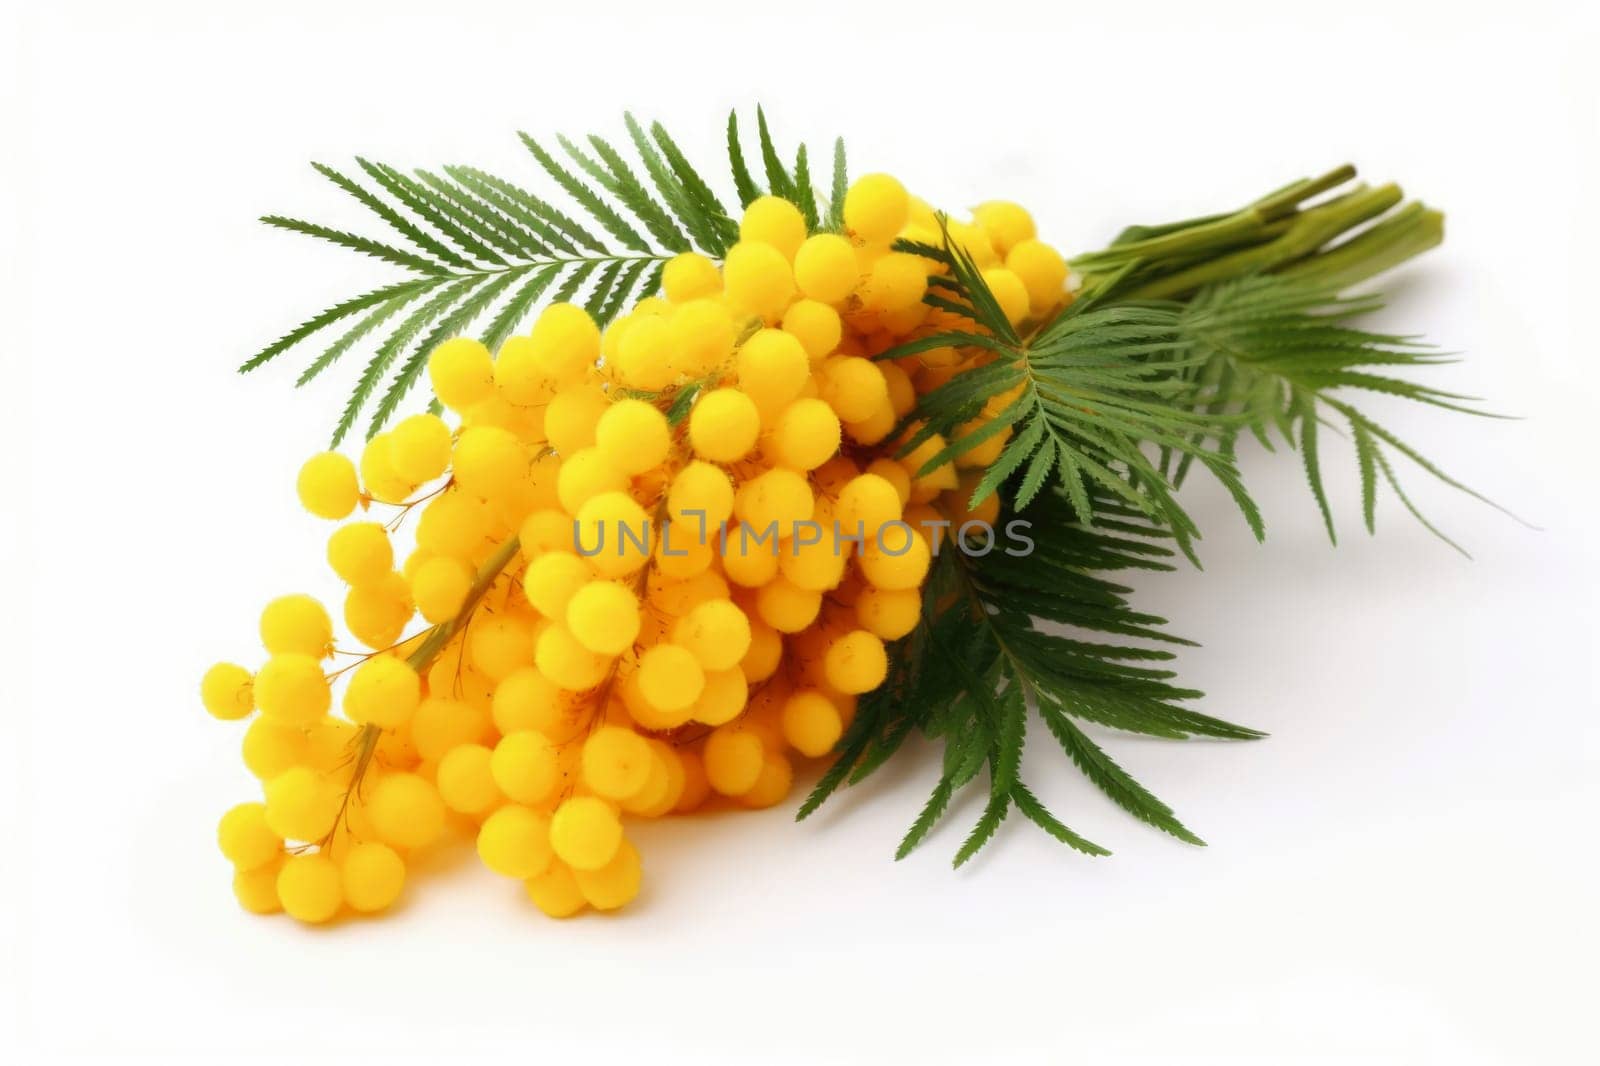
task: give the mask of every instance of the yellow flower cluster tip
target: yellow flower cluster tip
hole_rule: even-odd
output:
[[[627,823],[715,808],[771,808],[789,795],[797,761],[826,759],[851,721],[858,697],[885,682],[893,643],[916,627],[929,563],[953,524],[996,519],[997,497],[969,512],[973,485],[1007,442],[1005,431],[932,471],[921,470],[948,442],[936,435],[897,459],[917,397],[993,354],[947,347],[885,362],[873,357],[909,339],[971,324],[923,301],[938,262],[890,248],[898,238],[939,246],[943,238],[933,210],[881,173],[857,180],[844,199],[845,232],[811,234],[794,204],[772,196],[751,202],[722,264],[689,252],[665,263],[660,296],[645,299],[602,332],[581,307],[557,303],[494,352],[465,336],[444,342],[428,358],[432,390],[450,416],[413,415],[371,440],[356,463],[335,452],[313,456],[299,472],[298,497],[311,514],[341,522],[327,541],[327,563],[347,585],[343,626],[367,650],[339,670],[330,614],[311,596],[288,595],[266,605],[259,626],[267,657],[258,671],[218,663],[202,679],[202,702],[218,719],[249,719],[242,756],[264,795],[227,811],[217,831],[242,906],[313,922],[388,909],[402,893],[411,859],[451,833],[470,833],[487,868],[523,883],[533,904],[552,917],[622,907],[639,893],[642,869]],[[1013,323],[1044,318],[1066,301],[1067,266],[1018,205],[994,202],[948,225]],[[998,396],[959,434],[975,433],[1014,397]],[[414,516],[414,542],[401,557],[393,533]],[[374,504],[401,508],[387,526],[365,516]],[[686,416],[671,423],[666,411],[693,394]]]

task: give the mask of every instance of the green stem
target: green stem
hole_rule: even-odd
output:
[[[500,574],[516,555],[520,547],[518,535],[512,535],[480,567],[462,605],[451,619],[435,625],[406,661],[419,675],[428,668],[447,643],[469,620],[478,603]],[[325,851],[330,847],[337,827],[343,820],[353,797],[358,795],[360,786],[375,754],[382,730],[380,726],[369,722],[363,725],[354,742],[355,757],[349,786],[344,795],[332,830],[319,846]]]
[[[1372,277],[1440,244],[1443,240],[1444,218],[1441,212],[1426,208],[1420,203],[1414,202],[1360,234],[1328,251],[1309,257],[1282,270],[1279,275],[1309,281],[1336,289],[1343,289]]]
[[[1272,224],[1289,218],[1304,201],[1341,185],[1355,176],[1355,167],[1346,164],[1314,179],[1301,179],[1232,214],[1208,217],[1165,226],[1136,228],[1146,236],[1117,244],[1106,250],[1079,257],[1073,261],[1074,268],[1085,274],[1104,274],[1135,260],[1150,262],[1184,260],[1266,239],[1275,233]]]
[[[1297,215],[1286,232],[1266,243],[1227,254],[1144,284],[1125,294],[1128,299],[1168,299],[1181,297],[1206,285],[1254,273],[1269,271],[1311,255],[1335,237],[1386,212],[1401,201],[1402,193],[1398,186],[1392,184],[1370,189],[1363,189]]]
[[[520,544],[518,536],[513,534],[481,566],[465,599],[454,617],[433,627],[424,640],[407,659],[407,663],[419,674],[428,668],[448,641],[465,625],[479,601],[499,575],[517,554]]]
[[[635,255],[606,255],[544,258],[511,262],[502,265],[424,275],[418,277],[441,282],[471,278],[498,276],[508,273],[524,273],[532,270],[551,267],[565,268],[576,265],[596,265],[616,263],[653,262],[666,262],[672,258],[672,254],[639,254]]]
[[[1270,273],[1301,279],[1336,290],[1358,283],[1438,244],[1443,237],[1442,215],[1417,203],[1405,206],[1348,239],[1340,240],[1400,204],[1402,193],[1394,184],[1370,188],[1361,186],[1306,208],[1303,204],[1346,183],[1355,176],[1355,169],[1347,164],[1316,178],[1298,180],[1257,200],[1240,211],[1161,225],[1129,227],[1106,249],[1078,257],[1071,264],[1084,278],[1083,294],[1124,300],[1184,300],[1204,286],[1255,274]]]
[[[1303,202],[1324,192],[1329,191],[1355,178],[1357,169],[1351,164],[1345,164],[1315,179],[1304,179],[1257,202],[1253,208],[1268,218],[1277,218],[1289,215]]]

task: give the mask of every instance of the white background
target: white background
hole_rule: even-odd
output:
[[[0,1049],[31,1063],[69,1057],[479,1057],[500,1062],[1595,1062],[1597,809],[1595,306],[1600,177],[1600,36],[1563,5],[1144,3],[1023,7],[985,4],[785,5],[781,16],[677,2],[640,14],[537,16],[535,4],[39,4],[3,26],[5,214],[0,633],[0,879]],[[784,810],[641,828],[648,889],[622,916],[554,924],[461,855],[418,877],[400,914],[318,931],[239,913],[211,838],[217,814],[252,791],[236,755],[239,730],[202,714],[195,680],[212,659],[252,656],[258,605],[283,591],[335,592],[320,559],[324,527],[296,511],[292,477],[343,403],[344,375],[296,394],[300,354],[246,379],[231,372],[240,359],[305,315],[385,271],[255,223],[270,211],[378,229],[305,164],[364,155],[412,166],[465,161],[537,181],[513,131],[619,134],[623,108],[662,119],[714,169],[727,108],[760,100],[786,143],[846,135],[855,168],[892,170],[937,204],[1010,196],[1032,206],[1045,236],[1074,251],[1106,241],[1118,226],[1224,208],[1347,159],[1449,211],[1447,245],[1395,277],[1385,322],[1469,355],[1436,379],[1526,420],[1497,422],[1373,403],[1407,438],[1536,524],[1537,533],[1409,471],[1416,497],[1477,556],[1464,561],[1384,500],[1376,539],[1359,530],[1353,458],[1329,441],[1342,544],[1328,547],[1294,458],[1246,454],[1246,474],[1268,514],[1270,542],[1257,548],[1217,491],[1199,483],[1185,496],[1206,529],[1205,571],[1141,579],[1141,602],[1205,643],[1180,663],[1213,712],[1271,731],[1270,740],[1238,745],[1111,739],[1111,749],[1212,844],[1190,849],[1128,819],[1078,777],[1036,728],[1027,777],[1064,819],[1117,854],[1091,861],[1015,823],[968,869],[948,869],[973,804],[904,864],[889,860],[935,766],[924,748],[798,827]]]

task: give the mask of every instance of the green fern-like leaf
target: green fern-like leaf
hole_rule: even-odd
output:
[[[241,373],[252,371],[294,347],[307,338],[340,321],[367,309],[405,295],[426,291],[444,282],[432,276],[419,279],[393,284],[348,298],[313,316],[261,350],[239,367]]]
[[[819,209],[810,171],[806,146],[802,144],[798,149],[794,169],[794,198],[801,210],[808,231],[815,231],[819,228],[820,220]]]
[[[1262,531],[1259,512],[1240,481],[1231,456],[1207,444],[1206,431],[1220,429],[1218,422],[1189,404],[1182,372],[1191,358],[1183,353],[1180,305],[1147,303],[1076,306],[1023,337],[1009,322],[970,254],[951,242],[946,228],[942,247],[901,242],[900,248],[940,260],[950,269],[944,285],[929,293],[928,301],[971,318],[972,328],[942,331],[890,350],[879,358],[897,358],[944,346],[992,353],[994,361],[958,375],[920,399],[915,417],[921,426],[903,443],[902,456],[940,432],[951,442],[927,459],[919,473],[931,471],[1005,431],[1013,435],[975,491],[970,503],[979,504],[1021,469],[1012,504],[1025,509],[1054,479],[1073,505],[1079,522],[1093,522],[1088,489],[1116,496],[1169,527],[1187,552],[1200,530],[1177,500],[1173,480],[1146,454],[1149,446],[1174,450],[1202,463],[1227,487],[1258,537]],[[995,396],[1021,389],[1019,397],[989,416],[988,424],[976,432],[955,432],[981,415]]]
[[[1083,724],[1164,738],[1254,739],[1261,733],[1195,711],[1187,705],[1201,695],[1174,682],[1167,645],[1188,643],[1167,633],[1164,620],[1131,608],[1128,589],[1107,576],[1118,569],[1171,569],[1174,536],[1140,511],[1104,494],[1093,493],[1096,523],[1082,524],[1064,493],[1052,488],[1010,518],[1026,522],[1033,550],[992,550],[980,555],[947,547],[925,589],[924,622],[895,648],[897,668],[881,690],[862,700],[856,720],[840,743],[840,759],[800,809],[803,818],[840,787],[864,779],[883,761],[871,759],[875,746],[894,750],[912,728],[945,742],[943,767],[923,808],[901,842],[896,856],[903,857],[924,842],[983,766],[988,768],[988,795],[981,814],[956,853],[956,865],[966,863],[994,836],[1011,808],[1056,839],[1090,856],[1110,853],[1059,820],[1024,783],[1020,773],[1030,707],[1039,714],[1067,757],[1098,788],[1132,815],[1188,843],[1203,844],[1174,813],[1091,740]],[[1113,642],[1088,639],[1096,634],[1113,636]]]
[[[440,275],[448,273],[448,268],[427,258],[384,243],[339,230],[283,216],[269,215],[260,220],[267,225],[319,239],[423,274]]]
[[[357,162],[368,175],[405,208],[456,244],[470,259],[480,263],[503,266],[507,262],[479,238],[475,231],[479,225],[459,208],[433,194],[418,182],[388,165],[376,163],[357,157]]]
[[[406,307],[426,293],[428,289],[420,289],[396,297],[385,302],[344,333],[307,368],[296,382],[297,387],[307,384],[332,365],[364,338],[376,330]]]
[[[1181,323],[1187,360],[1204,368],[1191,382],[1188,402],[1227,415],[1220,437],[1222,449],[1230,451],[1241,428],[1267,444],[1274,432],[1300,451],[1308,483],[1330,539],[1337,540],[1334,518],[1324,482],[1319,428],[1333,415],[1345,424],[1355,445],[1364,525],[1373,529],[1379,478],[1395,487],[1392,462],[1384,462],[1384,449],[1405,457],[1442,482],[1495,505],[1421,456],[1414,448],[1367,417],[1346,397],[1350,391],[1373,391],[1450,411],[1484,415],[1465,397],[1397,376],[1395,372],[1423,370],[1448,362],[1449,358],[1408,338],[1365,331],[1350,323],[1380,307],[1376,296],[1342,298],[1327,287],[1264,274],[1229,282],[1204,290],[1182,310]],[[1402,492],[1396,494],[1430,531],[1440,532],[1419,514]],[[1186,464],[1179,463],[1174,481],[1181,483]]]
[[[609,143],[597,136],[590,135],[589,142],[602,162],[595,162],[573,143],[562,137],[561,143],[571,156],[605,189],[617,198],[643,223],[660,246],[672,252],[688,251],[691,246],[689,239],[676,225],[665,208],[656,201],[625,160]]]
[[[368,437],[374,436],[391,417],[414,385],[425,366],[428,354],[443,341],[462,332],[489,307],[500,294],[520,277],[520,273],[508,272],[491,277],[470,287],[468,294],[447,313],[441,316],[434,328],[417,344],[379,401],[369,423]]]
[[[762,195],[761,190],[752,177],[746,162],[739,132],[737,110],[729,112],[727,123],[726,144],[735,188],[741,207],[747,206]]]
[[[314,162],[313,167],[380,217],[404,237],[426,253],[453,267],[471,267],[470,262],[372,192],[333,168]]]
[[[333,434],[332,445],[336,447],[348,433],[381,381],[384,374],[406,345],[431,322],[443,315],[460,299],[464,298],[477,283],[479,279],[469,277],[455,280],[441,289],[427,301],[407,315],[379,346],[359,378]]]
[[[839,232],[843,230],[843,219],[844,201],[848,185],[847,164],[844,141],[839,137],[834,144],[832,175],[828,208],[823,228],[829,232]]]
[[[580,301],[602,326],[659,288],[665,261],[688,250],[719,259],[738,238],[738,223],[725,206],[709,173],[695,166],[660,122],[646,127],[629,114],[623,120],[635,162],[599,136],[555,139],[569,163],[528,133],[519,135],[548,191],[464,164],[407,173],[394,166],[357,157],[357,172],[317,163],[316,170],[381,222],[397,241],[276,214],[262,219],[274,228],[307,236],[406,270],[411,277],[339,301],[304,321],[245,361],[239,370],[254,371],[347,319],[353,322],[317,353],[296,382],[303,386],[319,379],[351,352],[370,342],[375,348],[357,379],[333,437],[341,442],[371,405],[366,431],[374,435],[400,410],[424,367],[430,347],[454,334],[477,327],[484,342],[495,348],[535,314],[544,301]],[[795,156],[799,182],[779,162],[764,114],[758,111],[762,159],[773,193],[792,197],[814,231],[824,225],[802,145]],[[736,114],[729,115],[727,134],[731,182],[740,208],[763,193],[745,163]],[[843,143],[835,147],[835,188],[843,188]],[[384,389],[379,386],[397,363],[399,368]]]
[[[520,137],[548,174],[556,181],[558,185],[628,249],[638,252],[648,253],[652,250],[650,243],[611,206],[562,165],[559,161],[524,132]],[[590,241],[592,249],[599,242]],[[601,246],[595,250],[605,250]]]
[[[760,147],[770,192],[774,195],[793,200],[795,193],[793,179],[786,169],[773,141],[764,111],[759,106],[757,110]]]

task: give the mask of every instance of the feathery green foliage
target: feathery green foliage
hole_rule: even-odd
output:
[[[1104,576],[1121,569],[1171,570],[1171,534],[1137,509],[1098,492],[1091,496],[1098,525],[1081,522],[1066,494],[1051,486],[1024,508],[1008,513],[1008,538],[982,555],[946,547],[926,588],[924,620],[892,657],[898,667],[884,687],[862,698],[850,729],[841,741],[841,758],[800,809],[804,818],[841,785],[860,781],[881,765],[913,729],[944,742],[943,767],[925,806],[902,841],[897,856],[909,854],[939,822],[956,794],[987,770],[988,796],[981,815],[954,858],[959,867],[991,837],[1012,807],[1065,844],[1093,856],[1109,853],[1059,821],[1021,781],[1020,766],[1030,705],[1072,762],[1112,800],[1136,817],[1189,843],[1201,843],[1162,802],[1137,783],[1079,727],[1083,723],[1157,737],[1255,738],[1261,733],[1195,712],[1185,705],[1201,695],[1174,683],[1169,646],[1189,643],[1166,633],[1164,620],[1135,610],[1128,602],[1129,589]]]
[[[1331,286],[1258,275],[1212,286],[1200,292],[1182,311],[1182,331],[1187,344],[1184,375],[1191,385],[1187,403],[1227,417],[1219,438],[1222,451],[1232,455],[1239,432],[1248,431],[1270,449],[1273,430],[1300,451],[1307,479],[1331,540],[1336,538],[1334,520],[1323,484],[1318,427],[1332,415],[1343,421],[1355,446],[1365,526],[1373,532],[1378,483],[1381,478],[1419,522],[1460,550],[1417,510],[1399,483],[1392,458],[1401,456],[1447,484],[1483,499],[1356,407],[1345,392],[1373,391],[1452,411],[1482,415],[1470,398],[1395,376],[1392,370],[1418,370],[1454,361],[1409,337],[1373,333],[1350,325],[1352,319],[1376,311],[1382,303],[1377,295],[1341,298]],[[1187,453],[1178,460],[1173,481],[1180,484],[1189,459]]]
[[[1331,414],[1344,422],[1355,444],[1366,526],[1372,531],[1380,479],[1424,526],[1455,547],[1418,509],[1399,483],[1393,457],[1405,457],[1448,485],[1479,496],[1355,406],[1346,393],[1366,389],[1457,412],[1480,414],[1468,398],[1393,375],[1393,370],[1423,370],[1451,360],[1408,337],[1372,333],[1350,323],[1382,306],[1378,296],[1340,297],[1340,287],[1393,263],[1396,250],[1430,248],[1440,232],[1436,213],[1407,209],[1323,253],[1298,237],[1291,269],[1273,274],[1286,235],[1314,232],[1326,240],[1399,200],[1397,188],[1375,200],[1362,189],[1296,214],[1295,206],[1350,176],[1344,167],[1321,178],[1292,184],[1238,214],[1125,231],[1109,249],[1074,261],[1092,272],[1079,299],[1024,337],[1012,329],[971,256],[945,236],[941,247],[902,241],[896,247],[943,263],[947,270],[925,302],[966,319],[971,326],[917,338],[878,357],[889,360],[945,346],[981,351],[992,360],[921,397],[902,455],[939,432],[951,441],[923,465],[928,471],[1009,429],[1012,437],[972,494],[975,506],[1020,472],[1013,504],[1021,508],[1052,483],[1068,497],[1080,522],[1093,522],[1090,489],[1110,493],[1168,529],[1191,560],[1200,531],[1177,500],[1177,490],[1196,461],[1224,485],[1258,540],[1264,536],[1264,523],[1234,464],[1237,437],[1247,430],[1270,449],[1273,429],[1301,454],[1307,479],[1331,538],[1335,527],[1322,475],[1318,428]],[[991,417],[981,430],[964,434],[960,428],[983,412]],[[1152,297],[1151,292],[1187,293],[1185,300]],[[1385,225],[1396,229],[1378,241],[1371,236]]]
[[[970,318],[972,329],[943,331],[890,350],[879,358],[896,358],[939,347],[977,348],[996,357],[987,365],[959,374],[921,399],[914,417],[920,424],[901,448],[904,455],[937,433],[947,436],[979,415],[996,397],[1020,389],[1020,395],[994,411],[984,430],[958,435],[924,463],[924,473],[955,458],[1009,427],[1015,433],[977,487],[971,502],[980,503],[1020,471],[1014,504],[1024,509],[1048,483],[1062,487],[1081,522],[1093,522],[1090,487],[1112,494],[1169,527],[1187,552],[1200,530],[1176,500],[1175,487],[1147,453],[1147,445],[1177,450],[1211,470],[1231,492],[1259,537],[1260,517],[1240,483],[1230,456],[1206,445],[1207,431],[1217,429],[1217,420],[1185,402],[1182,372],[1193,358],[1183,338],[1179,304],[1079,302],[1024,339],[1015,333],[969,254],[948,241],[940,248],[903,242],[901,248],[944,262],[951,272],[927,302]]]
[[[354,322],[321,350],[297,379],[297,387],[310,383],[367,341],[375,348],[356,380],[332,439],[337,446],[365,416],[365,436],[375,435],[400,409],[425,367],[430,348],[450,336],[474,332],[494,348],[532,316],[545,299],[580,301],[602,326],[642,297],[658,291],[665,262],[690,249],[719,259],[738,237],[738,223],[703,172],[693,165],[661,123],[645,126],[627,114],[624,125],[638,162],[632,163],[607,140],[590,135],[583,144],[557,136],[561,155],[526,133],[518,135],[552,189],[542,192],[468,165],[405,173],[393,166],[357,158],[362,180],[321,163],[314,168],[377,217],[395,236],[380,239],[277,214],[262,218],[270,226],[319,239],[403,269],[413,277],[338,302],[298,325],[243,363],[241,373],[257,369],[340,323]],[[842,141],[835,144],[830,200],[818,198],[805,145],[798,146],[792,167],[783,162],[761,109],[757,111],[764,186],[757,183],[745,161],[737,112],[728,115],[727,146],[732,186],[741,207],[769,191],[796,201],[812,230],[839,226],[839,201],[846,182]]]
[[[862,700],[833,767],[800,809],[804,818],[840,787],[868,777],[916,730],[945,744],[941,774],[896,853],[902,858],[926,838],[959,793],[987,767],[988,801],[954,858],[958,867],[992,838],[1011,809],[1087,855],[1106,853],[1053,816],[1019,778],[1030,706],[1071,762],[1111,800],[1137,818],[1188,843],[1204,843],[1090,737],[1085,725],[1168,738],[1250,739],[1262,734],[1191,710],[1199,694],[1176,683],[1163,620],[1137,612],[1108,574],[1125,568],[1168,569],[1175,551],[1194,558],[1199,529],[1175,499],[1184,475],[1198,462],[1224,485],[1259,539],[1263,522],[1233,463],[1237,439],[1246,430],[1270,448],[1274,431],[1300,451],[1312,493],[1332,536],[1333,521],[1322,477],[1318,429],[1330,415],[1344,420],[1355,444],[1366,525],[1371,529],[1379,479],[1434,533],[1400,486],[1390,453],[1408,458],[1450,485],[1462,486],[1352,404],[1348,391],[1371,390],[1442,408],[1478,414],[1466,398],[1394,375],[1447,361],[1413,339],[1361,330],[1351,321],[1378,308],[1377,296],[1340,297],[1340,290],[1437,243],[1440,217],[1413,204],[1331,248],[1323,245],[1399,202],[1398,189],[1361,190],[1300,210],[1301,204],[1354,176],[1345,168],[1293,184],[1236,213],[1124,231],[1109,249],[1075,261],[1087,277],[1078,300],[1024,336],[1012,328],[973,258],[944,232],[940,246],[901,241],[896,247],[943,264],[925,302],[967,324],[921,336],[878,357],[890,360],[950,346],[980,356],[980,363],[923,396],[905,425],[904,456],[939,432],[949,442],[921,465],[924,474],[1009,430],[1009,439],[972,494],[972,506],[999,492],[1006,517],[1027,521],[1034,549],[1021,558],[999,549],[978,557],[946,549],[926,589],[922,624],[897,647],[889,682]]]

